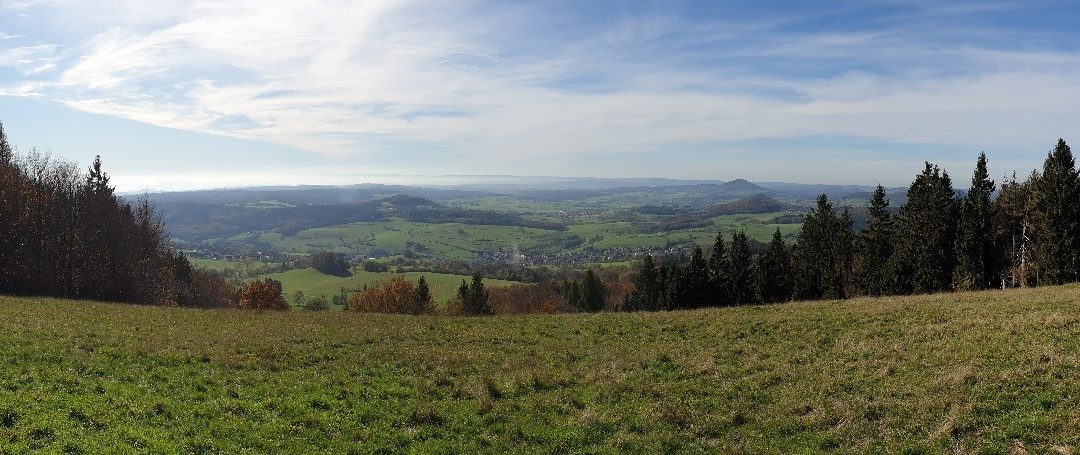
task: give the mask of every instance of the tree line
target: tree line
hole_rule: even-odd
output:
[[[192,268],[185,257],[172,249],[152,208],[146,200],[130,203],[117,196],[98,156],[85,174],[73,163],[52,159],[48,154],[32,149],[25,153],[15,153],[0,123],[0,294],[35,295],[135,303],[214,307],[231,305],[236,290],[216,276]]]
[[[1070,146],[1060,139],[1044,160],[1041,171],[1035,170],[1022,182],[1014,176],[1004,179],[1000,187],[989,177],[985,152],[978,156],[968,192],[958,195],[947,172],[928,162],[907,189],[907,203],[893,211],[884,188],[878,185],[868,205],[869,218],[864,228],[855,232],[849,210],[838,211],[824,194],[809,212],[793,246],[787,247],[778,229],[763,254],[750,255],[745,234],[735,232],[728,245],[719,234],[708,256],[698,247],[688,261],[658,263],[649,255],[638,265],[634,290],[627,296],[623,308],[630,311],[649,311],[821,299],[843,299],[855,296],[898,295],[1061,284],[1080,281],[1080,181]]]

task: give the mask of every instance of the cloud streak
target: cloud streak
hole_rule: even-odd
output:
[[[0,66],[14,69],[21,77],[0,83],[0,94],[53,99],[71,108],[166,127],[280,144],[343,160],[394,154],[414,155],[420,167],[431,144],[482,160],[487,171],[529,173],[522,159],[647,154],[746,140],[828,135],[863,137],[885,142],[972,148],[1036,148],[1080,125],[1080,54],[1042,34],[1021,27],[991,32],[978,25],[937,29],[925,25],[1025,7],[1008,3],[958,5],[950,8],[906,4],[898,13],[872,14],[873,29],[827,26],[830,18],[867,13],[840,6],[834,11],[728,19],[696,18],[684,11],[640,9],[594,21],[587,12],[505,3],[416,1],[394,2],[195,2],[148,10],[127,3],[62,6],[72,19],[83,8],[90,27],[70,41],[47,42],[48,37],[0,35]],[[30,2],[7,2],[11,9],[62,8]],[[998,44],[998,36],[1011,36],[1009,47]],[[63,19],[42,26],[65,27]]]

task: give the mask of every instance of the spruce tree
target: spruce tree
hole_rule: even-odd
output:
[[[900,223],[897,235],[896,250],[893,258],[892,271],[895,275],[896,293],[928,293],[939,292],[949,289],[952,282],[955,261],[956,205],[954,193],[948,174],[926,161],[923,172],[918,175],[907,191],[908,201],[901,209],[899,216]]]
[[[606,302],[606,290],[600,278],[590,269],[586,272],[581,291],[582,297],[583,310],[590,312],[599,312],[604,309]]]
[[[755,295],[753,288],[753,280],[751,258],[748,241],[744,232],[733,233],[730,254],[730,267],[729,272],[731,287],[730,295],[732,304],[741,305],[753,303]]]
[[[489,315],[494,313],[489,304],[488,294],[482,281],[482,277],[478,272],[473,276],[471,285],[468,288],[470,314],[477,315]]]
[[[422,314],[426,312],[433,299],[427,282],[424,276],[420,276],[418,280],[415,296],[415,301],[414,314]]]
[[[660,285],[660,278],[655,264],[651,255],[646,255],[639,267],[637,276],[634,282],[634,289],[628,294],[625,309],[628,311],[653,311],[657,310],[661,292]]]
[[[824,298],[829,299],[844,298],[843,277],[837,274],[842,270],[841,264],[842,259],[837,256],[841,249],[838,244],[839,227],[841,223],[826,195],[822,194],[818,199],[815,207],[806,216],[794,250],[794,298],[807,300]]]
[[[975,290],[984,289],[990,286],[991,277],[996,275],[995,247],[992,222],[993,218],[991,197],[995,189],[995,182],[989,178],[985,153],[980,153],[973,176],[971,186],[967,194],[961,202],[956,241],[956,268],[954,274],[954,285],[957,290]]]
[[[1058,284],[1077,280],[1078,239],[1078,195],[1078,176],[1071,150],[1064,140],[1060,139],[1045,160],[1042,173],[1033,183],[1032,189],[1035,203],[1035,247],[1033,261],[1037,267],[1039,284]]]
[[[756,290],[758,300],[764,303],[784,302],[790,298],[791,291],[790,278],[791,280],[790,258],[779,228],[777,227],[765,253],[761,257],[756,266]]]
[[[3,123],[0,121],[0,166],[6,166],[10,165],[14,157],[14,151],[9,142],[3,127]]]
[[[878,184],[868,207],[869,217],[866,227],[859,233],[856,243],[856,252],[859,258],[859,264],[855,280],[860,291],[867,295],[878,296],[888,293],[890,288],[888,281],[889,276],[887,267],[893,252],[893,238],[895,234],[894,220],[888,209],[889,204],[884,188]]]
[[[717,234],[708,263],[710,284],[709,301],[709,306],[725,306],[730,305],[730,292],[731,288],[730,271],[730,259],[726,253],[724,243],[723,232]]]
[[[682,270],[678,286],[679,297],[675,303],[676,307],[689,309],[702,308],[710,305],[711,290],[710,281],[710,274],[708,264],[704,257],[702,249],[699,247],[694,249],[690,260]]]

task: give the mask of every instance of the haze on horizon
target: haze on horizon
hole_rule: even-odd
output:
[[[0,116],[13,143],[23,148],[37,146],[85,165],[100,153],[120,190],[169,189],[282,184],[348,184],[352,175],[535,175],[775,181],[810,183],[906,185],[925,159],[940,163],[962,187],[979,151],[987,151],[994,178],[1014,170],[1023,175],[1039,165],[1058,137],[1080,141],[1080,75],[1080,7],[1068,1],[983,1],[949,2],[902,0],[877,2],[575,1],[362,1],[273,2],[0,0]]]

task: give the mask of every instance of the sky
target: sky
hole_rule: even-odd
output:
[[[119,0],[108,1],[0,0],[0,117],[11,141],[23,151],[33,147],[85,165],[99,153],[120,190],[152,190],[275,184],[350,184],[372,179],[371,175],[455,175],[594,176],[906,185],[926,160],[941,164],[961,187],[968,179],[979,151],[987,152],[992,174],[1025,173],[1038,166],[1059,137],[1080,141],[1080,3],[1070,1],[796,1],[412,0],[275,2]]]

